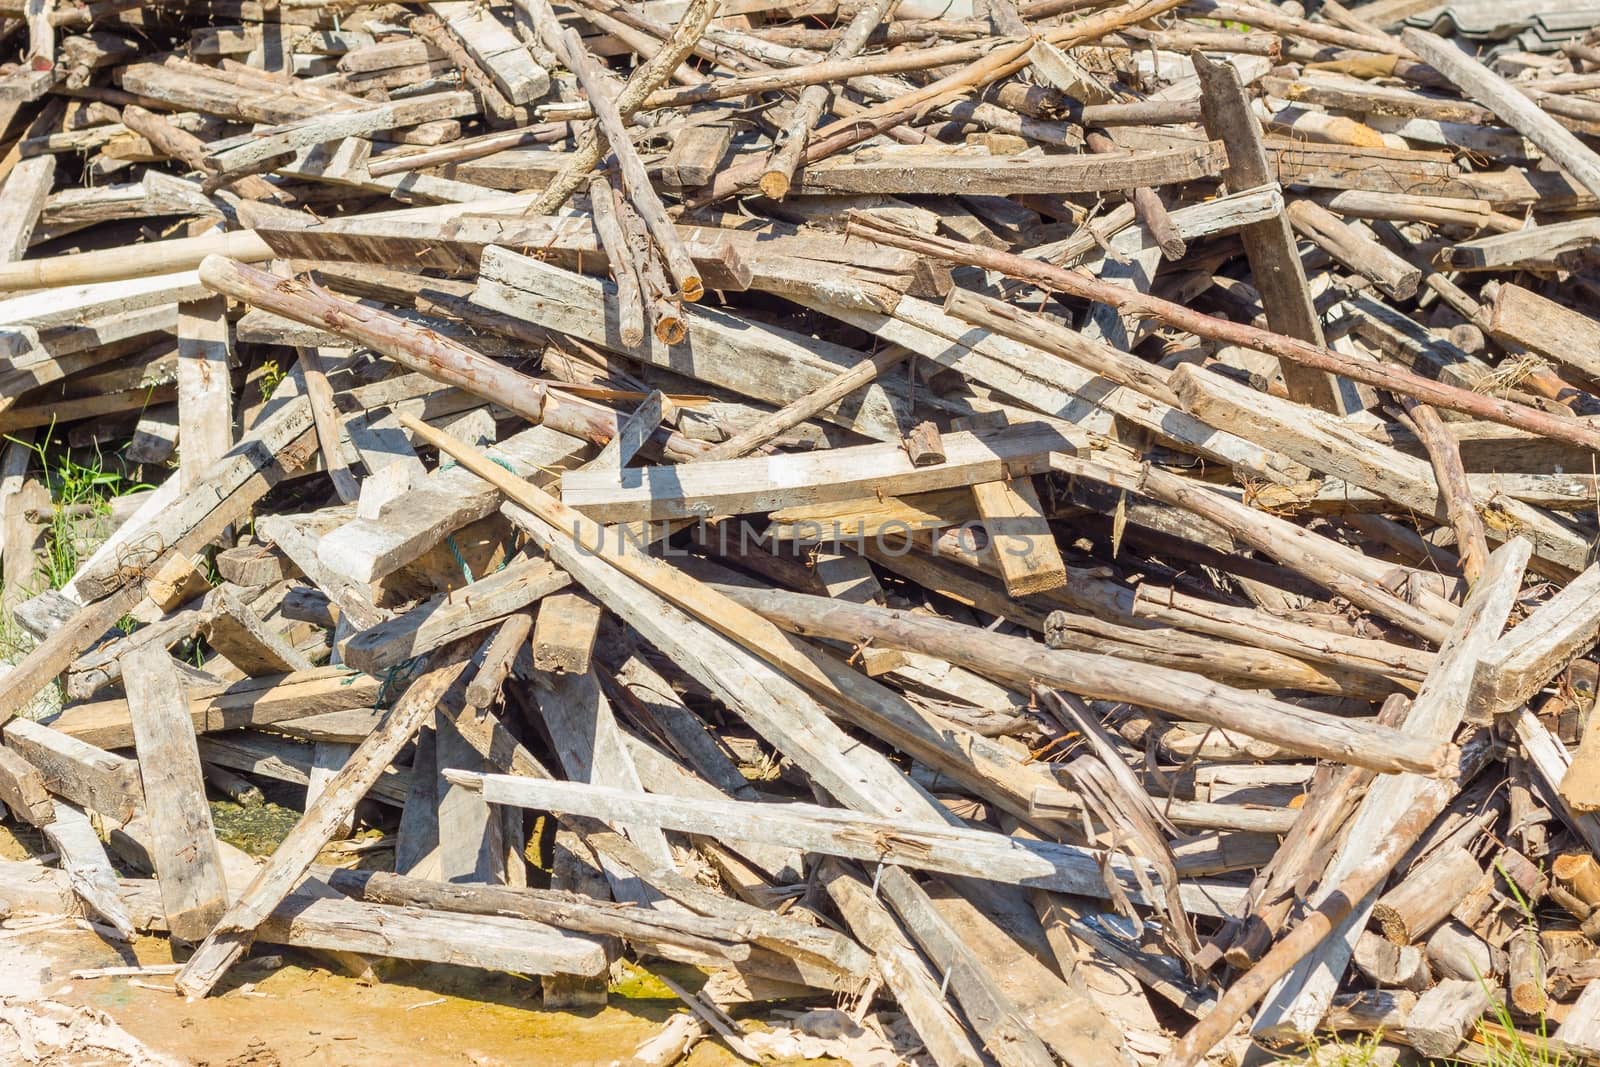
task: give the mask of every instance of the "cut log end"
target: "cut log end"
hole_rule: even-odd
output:
[[[779,171],[769,171],[763,174],[758,184],[761,191],[768,199],[781,200],[787,196],[791,188],[791,181],[789,176]]]

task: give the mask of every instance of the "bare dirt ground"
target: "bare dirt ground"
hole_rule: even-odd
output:
[[[165,940],[141,939],[130,946],[113,946],[86,929],[62,927],[0,931],[0,1064],[36,1063],[49,1067],[170,1067],[344,1067],[357,1064],[445,1067],[544,1064],[577,1067],[625,1062],[634,1046],[659,1028],[677,1002],[647,997],[613,1000],[613,1007],[587,1014],[542,1010],[537,980],[436,966],[397,969],[373,985],[288,962],[278,967],[244,964],[220,995],[187,1005],[170,992],[170,977],[72,979],[74,970],[173,962]],[[692,1067],[713,1067],[739,1062],[717,1044],[702,1042],[685,1062]]]

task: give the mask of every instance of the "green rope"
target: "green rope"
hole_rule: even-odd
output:
[[[523,477],[518,470],[508,461],[503,458],[485,454],[487,459],[519,478]],[[459,462],[452,459],[447,459],[438,466],[441,471],[461,466]]]
[[[380,684],[379,690],[373,706],[374,710],[379,709],[387,702],[391,688],[397,679],[409,675],[424,658],[419,655],[406,660],[393,666],[386,671]]]
[[[475,579],[467,562],[456,543],[452,535],[446,537],[445,542],[460,568],[467,583],[472,584]]]
[[[468,564],[452,536],[446,538],[446,543],[459,566],[468,584],[472,583],[476,580]],[[511,463],[503,458],[485,454],[486,458],[520,479],[522,475]],[[447,459],[440,464],[438,469],[442,471],[462,466],[454,459]],[[509,562],[503,558],[496,570],[504,570]]]

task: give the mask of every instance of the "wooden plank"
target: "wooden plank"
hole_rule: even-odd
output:
[[[1098,872],[1103,856],[1093,849],[1007,837],[987,831],[917,824],[806,804],[760,804],[730,800],[713,801],[637,793],[628,790],[574,782],[544,781],[514,776],[453,773],[446,776],[462,785],[480,782],[485,796],[492,803],[512,804],[537,810],[552,810],[615,822],[630,820],[714,838],[738,838],[843,857],[1006,882],[1027,884],[1104,899],[1109,891]],[[1111,869],[1131,898],[1146,900],[1127,866],[1112,859]]]
[[[204,761],[255,775],[302,786],[309,785],[312,762],[313,745],[284,736],[253,731],[242,731],[227,734],[198,736],[198,744]],[[401,807],[409,794],[410,774],[390,768],[382,772],[369,794],[372,800],[395,807]]]
[[[151,849],[168,924],[173,936],[194,943],[207,936],[226,908],[228,899],[191,720],[188,715],[179,677],[164,647],[148,645],[127,654],[124,661],[124,683],[127,690],[142,783],[148,809],[160,815],[150,821]]]
[[[286,726],[297,719],[314,717],[350,709],[372,709],[382,691],[383,679],[336,666],[315,668],[284,675],[272,675],[188,691],[188,709],[196,733],[201,734],[276,724]],[[52,719],[50,725],[54,731],[106,749],[124,748],[134,744],[128,701],[111,699],[71,706]]]
[[[533,665],[538,670],[555,673],[582,674],[587,672],[601,622],[602,610],[594,601],[584,596],[570,593],[556,593],[541,600],[533,632]]]
[[[1255,284],[1272,329],[1320,346],[1324,339],[1287,216],[1281,215],[1271,220],[1252,224],[1241,231]],[[1220,139],[1228,150],[1224,186],[1234,192],[1275,181],[1289,181],[1270,169],[1259,126],[1240,84],[1237,72],[1231,64],[1214,62],[1197,53],[1192,58],[1200,82],[1202,119],[1208,135]],[[1291,398],[1340,415],[1347,410],[1337,383],[1325,372],[1284,361],[1279,365]]]
[[[522,559],[459,589],[432,597],[403,614],[340,641],[339,649],[343,662],[357,669],[377,673],[458,638],[492,626],[506,616],[567,587],[571,580],[566,573],[545,559]]]
[[[369,589],[338,569],[324,564],[317,550],[322,539],[314,536],[290,515],[270,515],[261,517],[255,524],[257,534],[269,541],[287,556],[308,580],[336,606],[341,620],[353,630],[365,630],[389,619],[392,614],[375,606]]]
[[[1008,592],[1015,596],[1024,596],[1064,586],[1068,580],[1066,568],[1030,477],[974,483],[972,490],[978,512],[983,520],[993,556],[998,563]]]
[[[435,720],[435,786],[437,829],[437,877],[442,881],[457,883],[505,884],[507,856],[502,834],[503,824],[498,810],[487,804],[481,796],[449,782],[445,777],[446,770],[479,771],[485,770],[485,760],[460,735],[448,715],[441,714]]]
[[[313,666],[309,659],[268,626],[226,586],[220,586],[208,595],[205,607],[207,618],[203,628],[207,642],[243,673],[250,677],[310,670]]]
[[[54,808],[43,778],[36,768],[10,747],[0,747],[0,798],[16,819],[34,826],[43,826],[55,818]]]
[[[1492,299],[1474,320],[1496,339],[1525,347],[1549,359],[1578,370],[1591,377],[1600,375],[1600,322],[1568,307],[1509,282],[1500,282]]]
[[[129,533],[130,540],[136,534],[148,567],[168,548],[179,546],[218,509],[241,513],[288,470],[298,468],[309,456],[294,447],[312,424],[309,403],[301,396],[290,400],[255,428],[207,470],[202,480],[159,511],[144,528]],[[129,580],[129,567],[140,564],[139,553],[114,550],[104,558],[93,557],[73,580],[73,587],[84,600],[98,599],[123,586]]]
[[[55,177],[57,159],[52,155],[39,155],[22,160],[13,167],[0,190],[0,263],[12,263],[22,259],[28,248],[34,229],[41,217]]]
[[[27,510],[50,502],[49,491],[29,473],[36,455],[33,448],[35,435],[27,430],[11,436],[0,455],[0,608],[7,610],[37,591],[40,548],[44,532],[43,526],[28,521]]]
[[[305,346],[299,348],[299,360],[295,371],[302,377],[304,391],[310,403],[320,449],[326,470],[340,499],[346,503],[353,503],[360,497],[360,483],[345,461],[341,441],[342,429],[334,403],[332,389],[328,382],[324,360],[339,354],[339,350]]]
[[[4,726],[3,733],[5,745],[36,767],[52,793],[118,821],[126,821],[145,805],[137,762],[113,754],[28,719],[15,719]]]
[[[532,975],[566,973],[588,975],[604,973],[606,965],[604,951],[590,939],[521,918],[439,912],[297,893],[287,896],[256,928],[260,940],[301,947],[425,961]]]
[[[574,471],[562,476],[563,501],[597,521],[608,523],[698,517],[768,511],[783,507],[869,495],[876,489],[899,496],[1048,470],[1050,452],[1077,453],[1086,442],[1069,438],[1052,425],[1032,424],[982,434],[962,432],[944,435],[948,460],[937,466],[915,467],[898,443],[866,445],[810,453],[700,462],[680,467],[650,467],[626,472]]]
[[[1119,190],[1133,186],[1156,186],[1183,182],[1222,173],[1224,162],[1223,146],[1216,141],[1203,144],[1108,156],[1042,156],[1030,159],[950,153],[895,152],[891,149],[869,150],[806,167],[798,174],[797,191],[808,194],[823,193],[1010,195],[1034,193],[1059,194]]]

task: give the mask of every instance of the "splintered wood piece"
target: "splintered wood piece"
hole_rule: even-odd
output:
[[[131,940],[135,932],[134,923],[122,898],[118,877],[88,816],[77,807],[64,803],[56,806],[56,818],[42,828],[46,839],[59,855],[62,868],[66,871],[72,891],[88,910],[106,923],[126,940]]]
[[[1508,993],[1513,1008],[1525,1016],[1539,1016],[1544,1014],[1549,1004],[1546,961],[1540,942],[1538,929],[1529,927],[1519,930],[1513,934],[1508,947]]]
[[[359,802],[467,670],[466,648],[454,656],[451,649],[433,656],[425,673],[407,689],[385,720],[359,747],[322,795],[311,805],[246,890],[236,899],[176,978],[176,985],[185,995],[205,997],[255,938],[257,928],[289,894]]]
[[[10,810],[15,818],[35,826],[43,826],[55,818],[54,808],[43,778],[38,769],[11,748],[0,746],[0,798]]]
[[[540,604],[533,632],[533,662],[536,669],[556,673],[583,674],[589,670],[590,659],[598,633],[602,614],[600,606],[589,598],[571,593],[559,593],[546,597]]]
[[[970,155],[902,156],[890,149],[863,158],[863,154],[807,165],[800,175],[800,186],[805,193],[1016,195],[1030,193],[1060,194],[1118,190],[1134,186],[1148,187],[1181,183],[1222,173],[1225,154],[1222,140],[1202,144],[1107,156],[1091,155],[1044,155],[1026,160]]]
[[[1600,1050],[1600,981],[1594,981],[1585,986],[1578,998],[1570,1007],[1566,1019],[1555,1031],[1554,1038],[1564,1046],[1588,1055],[1593,1055]]]
[[[164,647],[147,645],[124,656],[123,677],[128,696],[146,808],[159,816],[150,820],[151,850],[168,925],[174,937],[196,943],[209,934],[227,906],[228,895],[205,791],[204,779],[192,724],[177,671]]]
[[[546,94],[550,86],[549,76],[513,32],[491,11],[451,0],[424,4],[427,10],[443,19],[450,32],[461,41],[466,50],[489,74],[509,102],[514,105],[529,104]]]
[[[930,421],[921,422],[906,436],[905,443],[907,452],[914,467],[922,467],[945,463],[947,456],[940,431],[936,424]]]
[[[169,613],[211,590],[212,586],[204,571],[187,555],[175,554],[149,576],[145,589],[146,596],[162,613]]]
[[[1600,633],[1600,563],[1579,574],[1487,649],[1478,665],[1470,697],[1473,716],[1483,722],[1513,710],[1530,699],[1574,659],[1593,646]]]
[[[1031,479],[1024,477],[1000,481],[975,483],[972,488],[977,509],[989,538],[991,554],[997,563],[1008,592],[1019,597],[1062,587],[1068,582],[1067,571]]]

